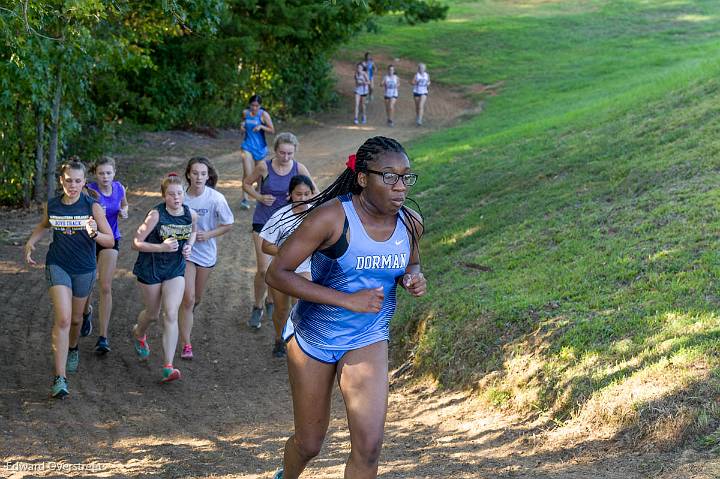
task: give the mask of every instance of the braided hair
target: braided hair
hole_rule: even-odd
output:
[[[350,193],[354,195],[360,194],[364,188],[357,181],[358,173],[368,171],[368,162],[377,160],[385,153],[398,153],[408,156],[400,143],[394,139],[381,136],[376,136],[370,138],[363,143],[357,151],[355,158],[354,169],[347,167],[334,182],[315,197],[300,203],[310,205],[307,210],[297,213],[292,213],[288,215],[287,221],[292,221],[298,224],[311,212],[316,208],[325,203],[340,196]],[[418,247],[417,243],[420,229],[420,222],[412,212],[404,204],[401,208],[400,220],[406,228],[410,237],[411,245],[411,251]],[[412,199],[405,200],[411,202],[421,219],[423,217],[418,204]],[[280,220],[284,223],[286,219]]]

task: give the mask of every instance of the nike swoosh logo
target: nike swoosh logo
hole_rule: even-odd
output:
[[[404,242],[404,238],[403,240],[396,240],[395,243],[396,246],[402,244]]]

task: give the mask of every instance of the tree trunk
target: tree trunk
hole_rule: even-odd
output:
[[[43,185],[43,179],[45,178],[44,171],[45,156],[44,149],[44,118],[41,110],[38,106],[35,111],[36,127],[35,165],[34,192],[34,200],[39,203],[42,199]]]
[[[57,79],[51,114],[51,127],[47,171],[47,185],[48,199],[55,197],[55,190],[57,182],[56,171],[59,139],[60,117],[60,111],[62,96],[62,72],[60,67],[58,67]]]
[[[18,137],[18,160],[20,161],[22,174],[23,198],[23,205],[26,209],[29,206],[31,198],[32,176],[32,165],[26,155],[26,146],[24,124],[24,111],[22,103],[19,100],[16,104],[15,117],[15,126]]]

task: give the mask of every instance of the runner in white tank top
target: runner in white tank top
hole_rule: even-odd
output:
[[[354,92],[355,105],[354,112],[354,125],[359,123],[358,119],[361,118],[361,123],[366,124],[365,99],[368,95],[370,82],[367,74],[364,69],[362,62],[356,65],[356,70],[354,74],[355,89]]]
[[[417,71],[412,81],[413,87],[413,93],[416,110],[416,123],[418,126],[422,125],[425,105],[428,93],[428,88],[431,82],[424,63],[419,63]]]
[[[388,126],[393,127],[394,125],[394,118],[395,104],[398,97],[399,79],[395,72],[394,65],[389,65],[387,75],[385,75],[382,82],[382,86],[384,87],[384,96],[387,118],[387,122]]]

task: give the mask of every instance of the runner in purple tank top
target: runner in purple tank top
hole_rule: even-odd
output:
[[[312,178],[308,170],[305,166],[294,159],[299,144],[297,138],[292,133],[284,132],[277,135],[274,142],[274,148],[275,156],[270,160],[258,163],[251,175],[245,178],[243,182],[243,188],[249,195],[257,200],[257,205],[253,218],[252,231],[256,260],[256,271],[254,281],[254,300],[252,312],[248,324],[251,328],[260,329],[263,315],[263,300],[265,299],[266,314],[271,318],[274,306],[274,302],[271,293],[266,296],[267,288],[265,281],[265,273],[272,257],[262,252],[262,240],[260,233],[268,220],[274,212],[288,204],[288,190],[290,181],[293,176],[300,174]],[[259,191],[255,190],[252,185],[257,182],[261,185]],[[314,191],[318,190],[313,181]]]
[[[114,159],[110,157],[102,157],[93,168],[97,180],[88,184],[88,188],[98,193],[98,202],[103,208],[114,237],[114,246],[106,248],[96,244],[97,268],[100,287],[99,302],[99,336],[95,346],[95,353],[103,355],[110,351],[108,336],[109,321],[112,313],[112,281],[117,263],[121,235],[119,230],[118,217],[125,219],[128,217],[128,206],[125,188],[119,181],[115,180],[116,166]],[[92,331],[92,293],[88,298],[83,315],[82,336],[88,336]]]

